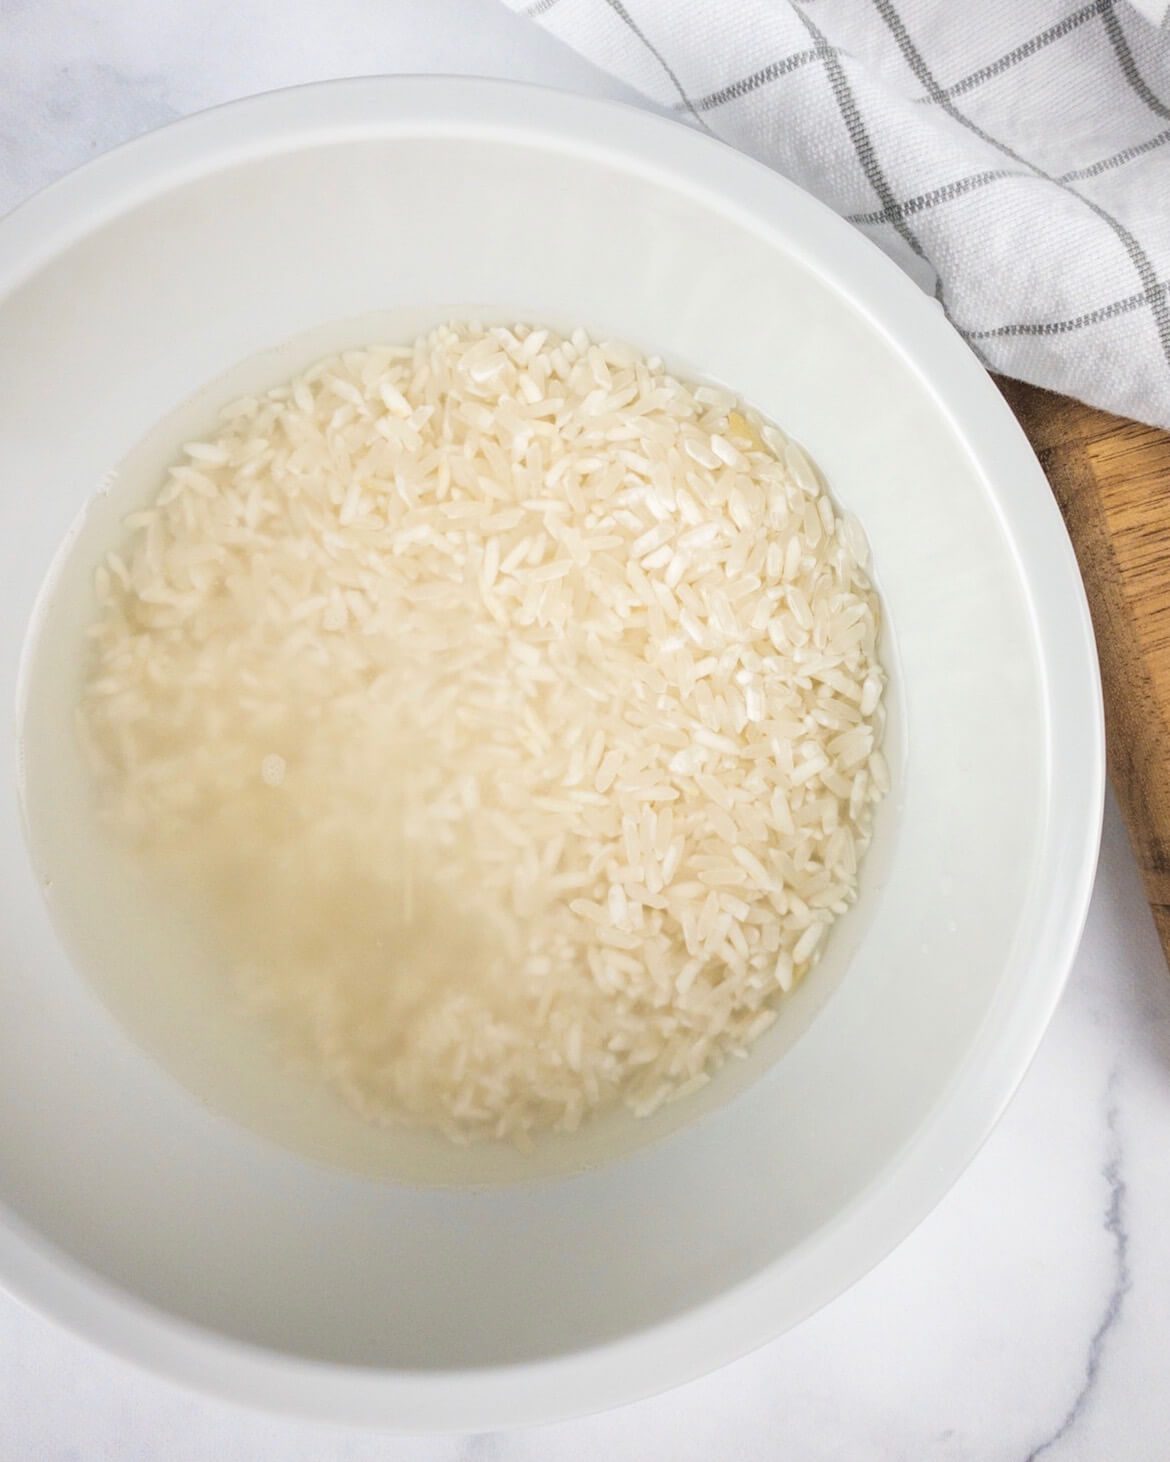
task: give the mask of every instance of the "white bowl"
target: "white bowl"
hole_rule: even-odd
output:
[[[361,337],[361,317],[388,310],[404,334],[453,313],[586,323],[728,382],[804,443],[869,532],[896,651],[895,783],[862,893],[783,1033],[680,1129],[588,1171],[480,1190],[411,1187],[312,1162],[252,1134],[196,1101],[126,1035],[61,950],[25,850],[15,776],[0,781],[0,1280],[81,1333],[191,1383],[264,1406],[410,1429],[490,1427],[584,1412],[664,1388],[742,1354],[832,1299],[912,1229],[970,1161],[1021,1077],[1058,998],[1082,925],[1095,861],[1103,790],[1101,706],[1092,637],[1073,556],[1043,475],[994,387],[937,310],[879,251],[791,184],[695,132],[636,110],[509,85],[461,80],[385,79],[332,83],[256,98],[187,120],[98,160],[33,200],[0,225],[0,696],[13,703],[26,627],[53,553],[102,477],[160,417],[234,362],[323,325],[332,343]],[[1,754],[14,767],[15,731],[5,720]]]

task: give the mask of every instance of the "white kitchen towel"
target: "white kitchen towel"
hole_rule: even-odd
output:
[[[871,238],[939,299],[951,321],[990,368],[1170,429],[1170,26],[1162,0],[867,0],[507,0],[516,8],[686,121],[755,155],[815,194]]]

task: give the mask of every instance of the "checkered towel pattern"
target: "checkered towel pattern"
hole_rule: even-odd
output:
[[[860,0],[508,0],[514,7],[691,124],[757,156],[818,196],[876,242],[940,302],[950,320],[990,368],[1170,429],[1170,25],[1163,0]]]

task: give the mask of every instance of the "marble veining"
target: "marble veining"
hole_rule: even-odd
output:
[[[1113,1276],[1102,1315],[1090,1338],[1081,1382],[1071,1405],[1054,1431],[1027,1454],[1026,1462],[1031,1462],[1054,1449],[1074,1428],[1089,1404],[1098,1380],[1109,1336],[1121,1319],[1126,1296],[1132,1285],[1129,1258],[1129,1239],[1126,1224],[1126,1184],[1123,1174],[1124,1153],[1120,1129],[1119,1068],[1115,1067],[1110,1074],[1105,1097],[1106,1158],[1101,1173],[1107,1186],[1108,1198],[1104,1213],[1103,1230],[1110,1242],[1113,1261]]]

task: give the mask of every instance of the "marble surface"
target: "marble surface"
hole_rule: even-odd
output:
[[[752,1462],[756,1459],[1017,1462],[1161,1462],[1170,1455],[1170,1222],[1170,985],[1116,810],[1110,806],[1090,919],[1070,986],[1028,1077],[996,1132],[950,1196],[887,1261],[828,1309],[750,1358],[669,1395],[598,1417],[533,1432],[451,1439],[405,1440],[310,1426],[239,1410],[186,1392],[107,1357],[0,1295],[0,1459],[4,1462],[326,1462],[642,1462]],[[441,71],[504,75],[605,95],[625,95],[624,89],[491,0],[284,0],[210,0],[179,7],[148,0],[0,0],[0,209],[109,146],[180,115],[239,95],[322,77],[383,71]]]

